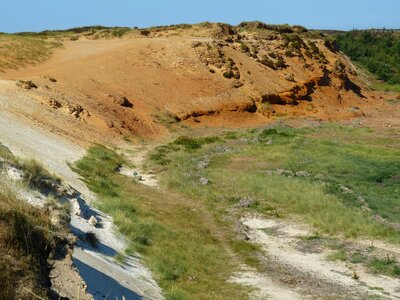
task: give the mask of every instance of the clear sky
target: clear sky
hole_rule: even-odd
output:
[[[400,0],[236,0],[140,0],[57,0],[1,0],[0,19],[0,32],[37,31],[48,29],[65,29],[73,27],[88,25],[123,26],[131,27],[136,26],[142,27],[183,23],[195,23],[205,21],[216,21],[236,24],[242,21],[258,20],[268,23],[282,24],[287,23],[292,25],[297,24],[316,29],[346,29],[383,28],[400,28]]]

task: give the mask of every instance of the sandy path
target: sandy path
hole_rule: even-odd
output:
[[[84,199],[94,200],[94,196],[69,167],[68,164],[82,157],[85,153],[84,149],[34,124],[25,116],[40,108],[26,93],[20,92],[16,89],[10,89],[10,82],[0,81],[0,142],[10,149],[17,156],[29,159],[33,158],[42,163],[50,172],[55,174],[81,194],[77,199],[72,199],[79,205],[74,207],[82,211],[80,215],[72,213],[70,226],[72,231],[79,239],[73,255],[75,265],[88,286],[88,292],[96,299],[120,299],[124,298],[129,299],[162,299],[161,291],[151,276],[150,272],[141,264],[139,259],[134,257],[125,257],[125,262],[120,265],[115,261],[114,256],[119,253],[123,253],[126,246],[124,239],[114,231],[114,227],[111,219],[86,203]],[[99,240],[97,247],[92,248],[83,238],[87,232],[94,232]],[[95,216],[100,223],[96,226],[89,225],[88,220],[91,216]]]
[[[268,265],[266,272],[257,272],[253,270],[246,270],[234,277],[232,281],[251,286],[257,289],[253,295],[255,298],[288,299],[306,299],[315,297],[320,298],[335,296],[340,299],[364,299],[372,297],[377,297],[385,299],[400,299],[400,280],[393,278],[367,273],[361,265],[349,265],[340,261],[331,261],[327,260],[328,251],[324,250],[313,252],[309,252],[301,249],[297,246],[301,240],[300,236],[308,236],[312,233],[305,226],[275,219],[264,219],[260,217],[248,217],[242,221],[249,231],[250,240],[260,245],[265,252],[265,261]],[[358,281],[353,278],[354,271],[359,277]]]
[[[123,175],[137,179],[139,183],[146,185],[150,187],[159,189],[160,187],[159,182],[156,176],[152,170],[144,171],[144,165],[146,158],[146,156],[149,151],[149,147],[145,145],[141,145],[131,146],[124,145],[125,151],[121,151],[123,155],[130,164],[132,166],[122,166],[119,171]]]

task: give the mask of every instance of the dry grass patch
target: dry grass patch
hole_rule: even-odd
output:
[[[0,194],[0,251],[2,254],[0,257],[0,292],[2,299],[30,299],[47,298],[49,285],[47,258],[54,242],[51,232],[51,227],[48,216],[42,211],[28,204],[17,197],[10,183],[2,180],[0,182],[1,189]]]
[[[37,38],[4,34],[0,34],[0,73],[10,69],[16,69],[45,61],[53,53],[54,49],[61,46],[62,44],[54,40],[48,40]]]

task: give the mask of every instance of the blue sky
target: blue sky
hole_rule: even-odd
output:
[[[263,0],[221,0],[198,0],[194,1],[186,0],[165,1],[157,0],[43,0],[17,0],[1,0],[0,21],[0,31],[5,32],[30,31],[39,31],[47,29],[63,29],[87,25],[95,25],[141,27],[182,23],[195,23],[203,21],[216,21],[236,24],[245,20],[258,20],[266,22],[279,24],[283,23],[304,25],[309,28],[324,29],[347,29],[382,28],[400,28],[400,0],[394,0]]]

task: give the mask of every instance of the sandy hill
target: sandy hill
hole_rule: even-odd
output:
[[[129,30],[120,38],[78,32],[75,36],[57,37],[63,46],[55,50],[48,60],[14,70],[8,68],[0,74],[0,78],[12,80],[32,80],[37,87],[28,91],[42,107],[34,115],[38,122],[53,126],[55,130],[78,138],[95,136],[135,135],[153,137],[164,135],[171,123],[183,123],[193,126],[252,126],[267,123],[274,118],[292,116],[310,116],[319,119],[341,119],[365,114],[374,102],[374,97],[358,79],[356,70],[327,37],[298,26],[272,26],[257,22],[251,22],[234,26],[206,23],[195,25],[163,27],[146,30]]]

